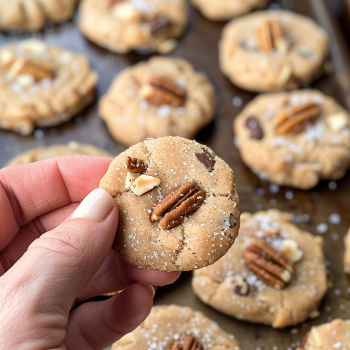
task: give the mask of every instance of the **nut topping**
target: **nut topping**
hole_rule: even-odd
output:
[[[150,76],[148,80],[148,85],[143,86],[140,93],[143,99],[147,101],[151,104],[158,106],[167,105],[175,106],[177,107],[184,106],[187,94],[185,90],[181,87],[167,79],[162,77],[154,76]]]
[[[238,275],[238,276],[228,278],[226,283],[228,283],[230,289],[231,287],[233,291],[237,296],[243,297],[248,296],[250,292],[250,288],[249,286],[243,277]]]
[[[192,336],[186,336],[181,340],[176,340],[173,344],[171,348],[171,350],[203,350],[203,345]]]
[[[251,116],[246,119],[245,123],[246,129],[247,127],[250,131],[250,138],[252,139],[261,140],[263,137],[264,136],[263,131],[260,125],[258,119],[253,116]]]
[[[128,156],[125,160],[125,164],[128,171],[134,173],[143,173],[146,171],[146,167],[143,161],[136,158],[132,158]]]
[[[133,187],[132,188],[133,193],[138,196],[140,196],[147,193],[151,191],[159,185],[161,181],[160,179],[145,175],[140,175],[142,176],[137,177],[135,181],[134,182],[135,186]]]
[[[276,49],[282,54],[286,54],[288,50],[288,46],[287,43],[283,37],[283,33],[280,21],[277,19],[271,19],[263,22],[257,29],[257,36],[258,46],[261,50],[269,52]]]
[[[282,242],[282,250],[285,255],[288,259],[294,263],[295,263],[299,262],[302,258],[304,254],[302,250],[299,247],[298,243],[295,241],[291,239],[287,239]]]
[[[108,0],[107,5],[108,8],[110,9],[114,7],[116,5],[126,0]]]
[[[150,24],[150,32],[152,36],[155,36],[168,29],[171,27],[171,24],[168,18],[160,15],[160,16],[155,17],[154,19],[150,21],[149,26]]]
[[[312,102],[308,102],[308,103],[296,105],[288,109],[276,117],[275,123],[276,133],[280,135],[286,134],[291,132],[298,133],[305,129],[306,125],[313,123],[318,119],[321,114],[321,109],[319,105]]]
[[[205,151],[202,153],[196,153],[196,156],[199,161],[207,168],[209,172],[212,172],[216,163],[216,162],[210,154]]]
[[[291,280],[294,273],[294,265],[284,254],[279,252],[268,244],[262,241],[253,241],[246,249],[243,253],[243,257],[248,268],[249,268],[267,285],[280,289],[284,289]]]
[[[127,189],[131,188],[134,184],[135,180],[141,175],[137,173],[134,173],[128,172],[126,177],[125,184],[125,188]]]
[[[204,190],[200,188],[196,182],[191,182],[175,189],[166,196],[156,205],[151,214],[151,222],[159,221],[163,215],[164,216],[160,223],[160,228],[169,230],[178,226],[184,222],[186,216],[190,215],[199,208],[204,201],[206,196]]]

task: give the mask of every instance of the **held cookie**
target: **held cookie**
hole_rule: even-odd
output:
[[[0,48],[0,85],[1,89],[0,104],[0,128],[11,130],[22,135],[30,135],[36,127],[44,127],[56,125],[68,120],[72,117],[86,108],[95,99],[95,86],[97,82],[97,74],[91,70],[88,60],[83,56],[62,48],[48,46],[42,41],[30,39]]]
[[[350,274],[350,229],[347,234],[344,238],[345,248],[344,265],[345,272],[349,274]]]
[[[321,92],[310,90],[303,90],[290,93],[264,94],[253,100],[235,120],[234,125],[237,146],[245,163],[258,175],[280,185],[291,186],[305,190],[316,186],[320,180],[337,180],[344,176],[350,164],[349,152],[350,144],[350,116],[333,98],[325,96]]]
[[[128,145],[132,145],[147,139],[168,136],[179,136],[191,139],[203,128],[212,122],[215,108],[215,96],[214,89],[204,74],[195,71],[190,63],[182,59],[159,57],[155,57],[147,62],[143,62],[125,70],[115,78],[109,91],[100,103],[99,109],[101,117],[107,124],[109,130],[115,139]]]
[[[314,327],[311,330],[304,338],[300,346],[297,350],[325,350],[334,349],[345,350],[349,349],[350,339],[350,321],[345,321],[338,319],[330,323],[324,324],[320,326]]]
[[[67,20],[71,18],[75,10],[77,4],[79,0],[0,0],[0,11],[1,15],[0,20],[0,29],[5,31],[16,30],[21,30],[34,31],[42,29],[46,23],[50,22],[55,23],[59,23]]]
[[[233,246],[225,256],[213,265],[194,272],[192,283],[194,292],[203,302],[224,313],[242,320],[269,325],[275,328],[282,328],[300,323],[311,317],[315,317],[318,313],[318,307],[328,288],[327,273],[322,249],[323,240],[299,229],[291,223],[291,215],[274,210],[259,212],[253,215],[247,213],[241,214],[241,227],[238,238]]]
[[[80,14],[79,25],[81,30],[86,37],[95,43],[114,52],[121,53],[126,53],[132,50],[136,50],[148,52],[157,51],[162,54],[168,53],[172,51],[176,48],[177,42],[174,38],[181,36],[187,26],[188,16],[188,6],[186,0],[83,0],[80,6]]]
[[[57,157],[76,154],[81,154],[94,156],[105,157],[112,157],[112,155],[107,152],[92,145],[85,144],[81,144],[75,141],[70,141],[67,145],[59,144],[46,147],[39,147],[31,149],[18,155],[9,161],[6,166],[11,166],[31,163]]]
[[[129,263],[143,267],[166,271],[180,271],[193,270],[212,264],[225,254],[234,242],[239,228],[239,219],[238,198],[235,187],[233,172],[225,162],[214,154],[211,149],[196,142],[178,137],[166,137],[137,144],[118,156],[111,164],[108,171],[99,185],[111,194],[119,207],[120,220],[113,248]]]
[[[240,347],[234,336],[225,332],[215,323],[199,312],[195,311],[188,307],[182,307],[172,305],[168,306],[158,306],[153,308],[150,314],[142,324],[134,331],[128,334],[118,341],[112,346],[112,350],[147,350],[151,349],[164,350],[240,350]]]
[[[200,10],[205,17],[212,20],[228,20],[238,16],[240,16],[250,12],[251,11],[257,9],[264,9],[271,0],[218,0],[214,1],[210,0],[191,0],[192,4]]]
[[[326,59],[329,53],[329,40],[325,32],[314,22],[309,18],[289,12],[282,11],[272,11],[258,12],[232,21],[224,29],[219,48],[220,54],[220,64],[222,72],[236,85],[247,90],[258,92],[269,91],[281,91],[294,89],[306,84],[309,84],[324,73],[326,65]]]

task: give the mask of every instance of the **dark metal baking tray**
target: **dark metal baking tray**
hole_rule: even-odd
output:
[[[233,119],[255,95],[235,87],[221,74],[218,64],[218,44],[224,23],[211,22],[192,9],[190,24],[177,49],[172,55],[185,58],[192,62],[196,69],[206,72],[215,86],[217,97],[217,110],[215,122],[200,133],[195,139],[209,146],[234,169],[236,181],[241,203],[241,211],[254,212],[272,207],[294,213],[299,221],[298,226],[315,234],[317,225],[324,223],[328,225],[328,231],[324,234],[326,259],[333,281],[333,287],[328,293],[321,307],[321,317],[290,329],[276,330],[268,327],[241,322],[220,313],[200,302],[194,295],[191,288],[191,273],[183,273],[181,277],[175,284],[159,289],[155,299],[156,304],[176,304],[190,306],[202,312],[215,321],[228,332],[233,333],[241,343],[243,349],[272,349],[276,350],[294,348],[310,327],[337,318],[350,318],[350,283],[343,271],[342,261],[343,255],[343,237],[350,225],[350,175],[335,183],[324,182],[311,191],[301,191],[282,187],[278,193],[272,193],[268,182],[261,182],[242,162],[233,142]],[[126,149],[124,145],[114,142],[98,115],[96,102],[89,109],[73,120],[58,127],[37,130],[34,136],[21,137],[10,132],[0,131],[0,166],[4,166],[7,161],[19,152],[35,146],[66,142],[73,139],[81,142],[93,144],[115,154]],[[337,25],[327,9],[325,0],[280,0],[272,3],[271,7],[282,7],[312,17],[324,27],[330,35],[332,48],[333,74],[317,81],[311,86],[335,97],[345,108],[350,109],[350,61],[347,46]],[[62,46],[86,54],[95,70],[99,72],[98,99],[106,92],[114,76],[124,68],[148,58],[134,53],[126,55],[117,55],[100,48],[84,39],[77,27],[76,19],[59,26],[48,26],[44,32],[34,34],[43,38],[49,43]],[[27,37],[29,34],[0,34],[0,45]],[[335,213],[341,216],[341,222],[338,226],[330,223],[329,216]]]

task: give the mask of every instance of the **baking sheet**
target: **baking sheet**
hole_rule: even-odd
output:
[[[159,288],[155,300],[155,304],[175,304],[193,307],[219,323],[222,328],[235,335],[244,349],[293,349],[312,325],[317,325],[335,318],[350,318],[350,281],[343,272],[342,260],[343,256],[343,237],[350,225],[350,175],[336,183],[324,182],[311,191],[300,191],[289,188],[282,188],[275,194],[268,182],[261,182],[242,162],[233,144],[233,119],[255,95],[235,87],[221,74],[218,64],[218,44],[224,23],[211,22],[192,9],[190,25],[173,56],[186,58],[193,63],[196,69],[206,72],[215,87],[217,95],[217,110],[215,122],[200,133],[196,140],[209,146],[234,169],[237,187],[241,203],[241,211],[267,210],[271,207],[294,213],[300,227],[315,234],[320,224],[326,224],[328,229],[324,236],[327,262],[333,281],[333,287],[328,293],[322,305],[320,317],[293,328],[282,330],[274,330],[268,327],[241,322],[224,315],[205,305],[194,296],[191,287],[191,273],[184,273],[176,283],[170,286]],[[32,147],[57,143],[65,143],[71,140],[93,144],[115,154],[123,151],[127,147],[114,141],[110,136],[103,122],[99,119],[96,102],[88,110],[69,122],[57,127],[37,130],[33,136],[21,137],[10,132],[0,131],[0,167],[18,153]],[[350,64],[349,53],[337,25],[331,17],[325,5],[325,0],[280,0],[272,3],[271,8],[286,8],[314,18],[329,32],[331,38],[334,73],[316,82],[311,86],[333,96],[344,106],[350,110]],[[48,25],[44,33],[35,33],[34,35],[45,39],[48,43],[61,46],[86,54],[95,70],[99,72],[98,97],[102,96],[107,90],[114,76],[124,68],[148,58],[134,53],[126,55],[113,54],[85,40],[76,27],[76,19],[57,27]],[[0,34],[0,45],[33,35]],[[332,224],[329,217],[337,213],[342,221],[339,225]]]

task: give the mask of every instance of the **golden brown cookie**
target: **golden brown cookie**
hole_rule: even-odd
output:
[[[126,261],[134,265],[166,271],[178,271],[193,270],[212,264],[225,254],[234,242],[239,228],[239,219],[238,198],[235,187],[233,172],[225,162],[214,154],[211,149],[196,142],[178,137],[167,137],[151,140],[147,140],[132,147],[117,157],[111,164],[108,171],[99,185],[111,194],[119,207],[120,219],[114,247]]]

